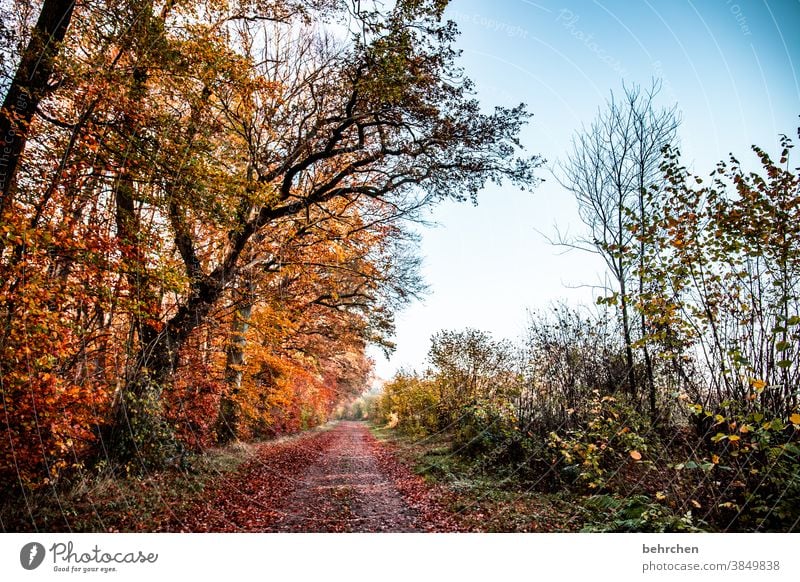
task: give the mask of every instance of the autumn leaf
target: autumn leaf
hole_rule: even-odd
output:
[[[640,452],[636,450],[633,450],[629,452],[630,457],[635,460],[638,461],[642,459],[642,456]]]

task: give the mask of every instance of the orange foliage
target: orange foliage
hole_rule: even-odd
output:
[[[193,341],[181,352],[180,365],[174,376],[173,384],[164,395],[165,415],[175,428],[177,437],[191,450],[200,451],[214,444],[214,427],[221,394],[224,389],[222,374],[224,359],[217,345],[200,342],[198,337],[211,335],[206,328],[199,328],[194,335]]]
[[[238,438],[281,434],[325,422],[337,402],[363,390],[370,374],[366,345],[389,346],[394,314],[421,287],[402,221],[438,199],[474,196],[487,179],[532,183],[535,159],[516,159],[516,134],[527,115],[521,107],[484,117],[464,87],[454,83],[450,32],[415,26],[436,16],[428,10],[385,14],[387,31],[404,19],[417,43],[396,34],[375,34],[375,46],[334,47],[325,31],[309,24],[315,10],[346,10],[335,3],[258,3],[265,16],[243,27],[240,2],[168,3],[158,7],[134,2],[78,5],[63,43],[58,44],[48,91],[39,98],[12,186],[0,201],[0,431],[0,490],[21,480],[28,487],[58,478],[68,468],[108,452],[111,462],[130,469],[133,454],[174,462],[180,449],[173,436],[197,451],[211,444],[231,402]],[[100,433],[110,437],[103,448],[95,446]]]
[[[64,469],[79,462],[96,438],[99,425],[105,421],[115,376],[114,330],[105,314],[110,307],[108,295],[115,280],[103,271],[109,247],[101,234],[86,232],[84,224],[61,223],[48,230],[29,229],[32,218],[21,206],[0,227],[3,245],[0,266],[0,315],[4,323],[0,335],[0,423],[4,444],[0,449],[0,477],[19,481],[31,486],[56,480]],[[86,258],[78,265],[71,260],[79,254]]]

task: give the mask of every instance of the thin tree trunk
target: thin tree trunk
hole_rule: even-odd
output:
[[[625,345],[628,390],[631,398],[635,398],[637,393],[637,386],[632,343],[633,345],[628,304],[627,288],[624,277],[624,272],[622,269],[622,259],[620,259],[620,300],[623,329],[623,337]]]
[[[654,424],[658,422],[657,405],[657,397],[655,385],[653,368],[648,346],[648,328],[647,319],[644,310],[640,310],[640,319],[642,348],[644,359],[646,377],[648,386],[649,404],[649,411],[651,420]],[[645,200],[644,169],[640,166],[639,175],[639,219],[640,233],[644,234],[645,222]],[[645,277],[645,255],[646,249],[644,238],[639,239],[639,260],[638,289],[640,301],[644,293]]]
[[[231,324],[231,337],[226,350],[226,357],[225,380],[227,391],[222,396],[220,403],[217,422],[217,440],[222,443],[238,438],[239,416],[237,397],[242,383],[245,360],[246,335],[250,327],[250,323],[254,301],[255,285],[252,278],[248,277],[240,289],[235,292],[234,300],[237,306],[234,312],[233,320]]]
[[[649,409],[651,420],[655,425],[659,422],[657,406],[657,394],[655,386],[652,362],[646,342],[643,346],[643,352],[645,364],[645,369],[648,383],[649,403]]]

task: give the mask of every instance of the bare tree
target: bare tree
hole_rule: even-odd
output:
[[[637,229],[643,225],[653,199],[645,195],[651,188],[657,188],[662,179],[659,167],[663,149],[675,141],[680,118],[676,107],[657,108],[655,102],[661,88],[660,82],[654,80],[648,89],[642,89],[639,85],[623,86],[622,99],[612,94],[606,106],[589,127],[584,127],[573,139],[571,152],[560,168],[559,182],[573,194],[578,202],[580,217],[589,230],[588,238],[577,242],[592,246],[605,260],[616,286],[609,302],[619,306],[627,367],[627,389],[632,398],[639,395],[640,381],[637,377],[635,351],[638,346],[642,353],[651,417],[656,418],[656,390],[650,353],[647,346],[648,324],[643,313],[636,322],[632,311],[635,294],[645,293],[644,262],[645,244],[636,238]]]

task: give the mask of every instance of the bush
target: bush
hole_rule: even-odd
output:
[[[702,470],[710,476],[706,481],[716,485],[718,491],[712,491],[720,524],[738,529],[788,531],[800,518],[800,414],[795,413],[784,419],[771,414],[767,410],[753,404],[764,386],[755,381],[755,388],[745,402],[725,401],[716,410],[707,410],[696,404],[690,406],[697,427],[701,427],[702,444],[693,458],[674,467],[680,471]]]
[[[604,489],[610,480],[626,464],[642,461],[650,448],[641,433],[646,430],[646,421],[630,406],[612,396],[600,396],[599,391],[594,391],[584,418],[580,420],[577,428],[568,431],[562,436],[555,432],[550,433],[550,445],[555,453],[555,462],[564,481],[581,483],[592,490]]]
[[[439,393],[435,384],[428,378],[421,377],[415,373],[399,372],[393,380],[385,385],[377,407],[377,416],[380,421],[386,424],[393,422],[395,426],[405,433],[413,435],[424,435],[434,433],[438,428],[438,420],[437,411],[440,400]]]
[[[521,434],[517,428],[517,420],[513,405],[507,402],[480,401],[465,407],[462,415],[457,421],[454,444],[463,454],[475,456],[486,454],[491,454],[501,459],[511,460],[512,456],[519,461]]]
[[[624,352],[618,338],[617,322],[606,312],[596,312],[581,310],[563,305],[556,305],[549,311],[530,312],[524,349],[522,353],[524,386],[517,403],[520,426],[544,439],[552,432],[574,427],[581,417],[573,412],[586,409],[594,390],[611,395],[626,383],[627,373]]]
[[[696,520],[690,510],[683,514],[677,514],[665,506],[655,502],[646,495],[634,495],[623,499],[608,495],[594,495],[583,500],[583,505],[591,514],[591,524],[583,529],[584,532],[655,532],[653,533],[699,531]]]

